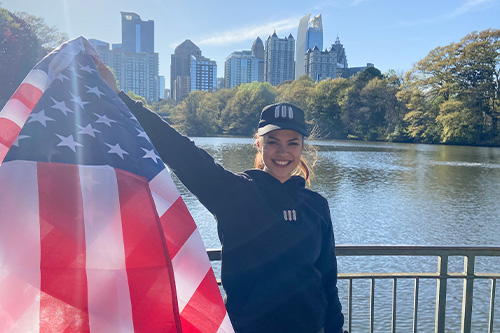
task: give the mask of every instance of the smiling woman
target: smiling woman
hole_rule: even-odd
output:
[[[155,114],[130,98],[116,87],[116,81],[107,67],[100,64],[98,67],[104,79],[120,97],[142,125],[163,160],[183,183],[217,219],[219,239],[222,245],[221,277],[226,296],[226,309],[236,332],[330,332],[341,333],[344,320],[337,290],[337,267],[333,229],[327,200],[317,193],[305,187],[305,178],[309,177],[310,171],[302,160],[304,137],[308,136],[303,110],[291,104],[283,103],[269,105],[263,109],[259,124],[257,145],[260,158],[259,168],[234,174],[216,163],[208,153],[198,147],[188,138],[179,133]],[[304,177],[295,174],[302,164]]]

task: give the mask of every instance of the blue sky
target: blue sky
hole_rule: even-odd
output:
[[[264,42],[275,30],[281,39],[291,33],[295,39],[300,18],[309,13],[313,15],[322,14],[324,34],[324,47],[330,46],[338,35],[345,48],[350,67],[364,66],[368,63],[372,63],[383,72],[393,69],[399,72],[408,71],[415,62],[423,58],[434,48],[456,42],[472,31],[479,31],[490,28],[500,29],[500,0],[422,0],[416,1],[394,0],[295,0],[284,1],[174,0],[1,0],[1,6],[11,11],[24,11],[44,18],[47,24],[67,33],[71,39],[79,36],[98,39],[112,43],[121,43],[121,11],[136,12],[144,20],[155,20],[155,51],[159,53],[160,65],[160,75],[165,75],[168,88],[170,71],[170,57],[177,45],[189,39],[199,46],[203,55],[217,62],[219,77],[223,76],[224,61],[231,52],[250,49],[254,40],[258,35]]]

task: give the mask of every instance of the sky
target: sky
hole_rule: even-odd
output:
[[[245,1],[222,0],[0,0],[0,6],[10,11],[23,11],[43,18],[47,25],[56,27],[59,31],[67,33],[70,39],[82,36],[88,39],[97,39],[111,43],[121,43],[121,11],[137,13],[143,20],[155,20],[155,52],[159,53],[159,74],[164,75],[168,89],[170,80],[170,58],[177,46],[188,38],[201,49],[202,55],[216,61],[218,69],[218,77],[222,77],[226,58],[234,51],[250,50],[254,40],[259,36],[263,42],[275,31],[280,39],[292,35],[296,40],[299,21],[305,14],[322,15],[323,31],[323,47],[327,48],[339,38],[345,49],[349,67],[360,67],[372,62],[383,74],[391,69],[399,73],[410,70],[413,64],[423,58],[434,48],[459,41],[469,33],[489,29],[500,29],[500,0],[421,0],[417,1],[399,0],[297,0],[281,1],[259,0]]]

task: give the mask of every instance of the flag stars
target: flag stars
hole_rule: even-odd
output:
[[[157,156],[153,149],[150,150],[143,148],[142,149],[146,154],[142,157],[145,158],[143,159],[150,158],[156,162],[154,163],[158,163],[158,160],[160,160],[159,156]]]
[[[106,143],[107,146],[111,148],[108,152],[110,154],[114,153],[115,154],[119,155],[122,159],[124,159],[123,155],[126,154],[128,155],[129,153],[125,151],[120,147],[119,143],[118,143],[115,145],[111,145]]]
[[[66,137],[56,134],[56,136],[58,136],[61,141],[57,146],[64,146],[68,147],[76,153],[76,147],[82,147],[83,145],[79,143],[74,140],[73,135],[68,135],[70,136]]]
[[[27,138],[31,137],[27,135],[18,135],[12,145],[18,147],[19,147],[19,141],[26,138]]]
[[[85,66],[80,65],[79,69],[87,72],[91,74],[94,72],[98,72],[96,70],[87,65]]]
[[[86,93],[92,93],[99,97],[99,99],[101,95],[105,95],[104,93],[99,90],[97,86],[96,87],[92,87],[85,85],[85,86],[88,90],[87,89]]]
[[[99,130],[95,129],[90,125],[92,124],[89,124],[85,127],[84,127],[77,125],[80,129],[79,134],[85,134],[91,136],[95,138],[95,133],[101,133]]]
[[[98,118],[98,120],[96,120],[96,123],[103,123],[110,127],[111,127],[111,123],[116,123],[116,121],[111,119],[110,119],[105,115],[102,116],[96,113],[94,113]]]
[[[138,128],[135,129],[140,133],[136,136],[138,137],[142,137],[149,141],[150,141],[150,140],[146,133],[140,129]]]
[[[83,109],[85,104],[89,104],[89,102],[83,102],[80,96],[74,94],[70,92],[70,93],[72,97],[71,101],[72,101],[79,105],[81,109]]]
[[[55,79],[56,80],[61,80],[59,81],[64,82],[65,79],[68,80],[70,79],[64,75],[65,74],[59,73]]]
[[[46,122],[49,121],[55,121],[55,120],[51,118],[46,116],[44,110],[40,110],[42,111],[36,113],[32,113],[29,117],[29,119],[27,123],[35,122],[35,121],[40,123],[41,124],[45,127],[46,127]]]
[[[64,101],[59,102],[52,97],[51,98],[55,104],[52,107],[52,108],[60,110],[66,117],[68,114],[68,112],[74,113],[74,111],[73,111],[67,107]]]

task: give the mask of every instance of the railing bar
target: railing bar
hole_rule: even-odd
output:
[[[496,279],[491,279],[491,288],[490,305],[489,318],[488,333],[493,333],[494,310],[495,297],[496,289]]]
[[[461,327],[461,333],[467,333],[471,332],[472,307],[473,297],[474,272],[475,268],[475,255],[469,255],[464,257],[464,272],[466,276],[464,279],[463,286],[462,312]]]
[[[394,278],[393,280],[393,284],[392,303],[392,325],[391,332],[394,333],[396,332],[396,313],[397,307],[396,309],[397,291],[397,278]]]
[[[370,333],[373,333],[374,329],[374,303],[375,285],[375,279],[373,278],[371,279],[370,298]]]
[[[348,284],[348,332],[351,332],[352,322],[352,284],[353,280],[351,279],[349,279]]]
[[[415,333],[417,332],[418,312],[418,308],[419,290],[419,277],[415,278],[414,297],[414,301],[413,320],[413,333]]]
[[[438,257],[438,270],[439,278],[437,279],[436,302],[435,327],[435,333],[445,333],[445,324],[446,302],[447,281],[448,273],[448,255],[442,255]]]

